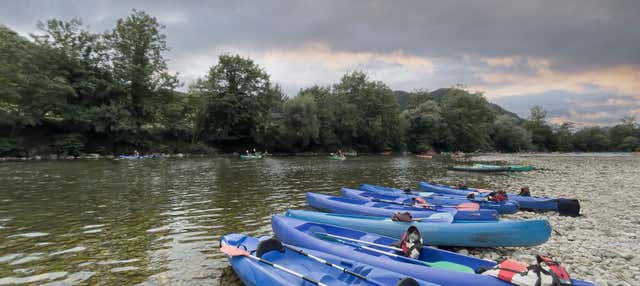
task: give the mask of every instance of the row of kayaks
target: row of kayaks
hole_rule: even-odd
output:
[[[530,171],[535,170],[535,167],[531,165],[501,165],[479,164],[472,165],[468,165],[452,166],[447,168],[450,170],[458,171],[475,172],[517,172]]]
[[[545,201],[555,199],[543,197],[520,198],[513,194],[507,194],[508,199],[497,202],[485,199],[489,192],[481,189],[456,189],[450,186],[422,182],[419,190],[405,190],[364,184],[358,189],[341,188],[341,197],[307,192],[307,202],[313,208],[324,212],[304,210],[289,210],[285,214],[272,216],[271,223],[274,237],[253,237],[241,234],[229,234],[221,238],[221,250],[228,255],[232,267],[246,285],[497,285],[595,285],[588,282],[570,278],[562,266],[552,259],[540,256],[530,265],[508,259],[499,263],[439,249],[433,246],[474,247],[533,246],[547,242],[551,233],[551,225],[545,219],[523,220],[505,220],[498,217],[499,213],[514,213],[521,207],[520,200],[533,206],[544,206],[543,210],[553,210]],[[477,195],[468,198],[469,192]]]

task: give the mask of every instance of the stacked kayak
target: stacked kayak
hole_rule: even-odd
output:
[[[497,263],[492,261],[479,259],[429,247],[422,248],[418,257],[414,259],[399,256],[395,251],[381,246],[390,246],[396,243],[395,239],[357,230],[313,222],[306,221],[284,216],[274,215],[272,219],[272,228],[275,234],[282,242],[313,250],[321,251],[336,256],[344,257],[401,274],[413,277],[417,279],[443,285],[514,285],[495,277],[476,273],[495,267]],[[594,285],[589,283],[572,279],[573,285]],[[376,247],[366,247],[371,244]]]
[[[319,210],[336,213],[352,214],[376,216],[389,217],[398,212],[409,212],[413,218],[428,218],[435,214],[447,213],[454,217],[454,221],[498,221],[498,213],[494,210],[460,211],[453,208],[439,208],[433,209],[381,202],[366,200],[346,198],[308,192],[306,196],[308,204],[312,207]]]
[[[360,262],[344,258],[319,251],[285,245],[267,237],[257,238],[239,234],[229,234],[221,237],[220,244],[243,250],[268,262],[266,263],[244,256],[227,256],[233,268],[245,285],[308,285],[312,284],[286,271],[291,271],[300,274],[308,279],[327,285],[387,285],[391,286],[400,285],[419,285],[430,286],[435,284],[423,281],[418,281],[401,274],[376,267]],[[344,271],[313,258],[318,258],[345,269]],[[401,281],[412,281],[416,284],[400,284]],[[268,263],[279,265],[276,268]]]
[[[285,216],[318,223],[328,224],[400,239],[409,226],[415,226],[424,234],[424,245],[447,246],[484,247],[533,246],[546,242],[550,238],[551,226],[547,220],[503,220],[495,222],[453,223],[444,219],[439,220],[435,218],[420,221],[410,222],[393,221],[389,218],[369,216],[326,213],[298,210],[289,210]]]
[[[508,199],[518,202],[520,208],[525,209],[549,211],[557,211],[564,215],[575,216],[579,215],[580,206],[578,201],[573,199],[553,198],[547,197],[525,196],[512,193],[507,193]],[[462,196],[466,196],[473,192],[475,198],[476,197],[482,198],[492,191],[488,190],[471,188],[463,189],[457,189],[453,186],[439,184],[428,182],[420,182],[419,185],[420,189],[426,192],[430,192]]]
[[[509,214],[516,213],[519,209],[519,204],[515,201],[512,200],[500,201],[499,202],[486,200],[482,198],[477,198],[470,199],[459,195],[441,194],[430,192],[423,192],[408,190],[403,190],[392,188],[366,184],[360,185],[360,190],[363,191],[396,196],[408,198],[408,199],[418,197],[422,198],[430,204],[439,205],[457,205],[470,202],[478,204],[481,209],[492,209],[501,214]]]

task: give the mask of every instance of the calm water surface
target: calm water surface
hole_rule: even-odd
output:
[[[107,285],[132,285],[136,284],[161,285],[217,285],[221,270],[228,265],[226,258],[217,251],[219,236],[232,232],[241,232],[253,235],[270,234],[270,214],[285,212],[288,208],[305,208],[305,192],[310,191],[338,194],[340,186],[356,187],[363,182],[403,187],[414,186],[420,180],[445,177],[446,162],[411,157],[362,156],[343,161],[332,161],[324,157],[271,157],[261,160],[243,161],[235,158],[165,159],[118,161],[99,160],[4,163],[0,165],[0,284],[27,283],[58,285],[94,284]]]

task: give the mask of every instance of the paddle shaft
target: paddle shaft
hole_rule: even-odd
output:
[[[379,199],[373,198],[369,198],[372,200],[370,201],[379,202],[401,205],[419,208],[424,208],[432,210],[436,210],[438,208],[436,207],[450,208],[454,208],[458,209],[460,208],[464,209],[464,207],[455,206],[451,205],[439,205],[427,204],[429,205],[420,204],[412,205],[414,204],[401,203],[390,200]]]
[[[264,259],[250,254],[245,251],[243,251],[244,253],[240,255],[242,255],[258,261],[290,274],[297,277],[314,284],[320,286],[328,286],[328,285],[321,282],[312,278],[305,276],[304,275],[287,268],[283,266]],[[228,245],[226,246],[232,247],[238,249],[237,247],[233,247],[233,246]]]
[[[388,252],[373,248],[344,240],[331,235],[327,236],[330,237],[341,243],[349,245],[355,247],[360,248],[381,254],[405,260],[411,262],[415,264],[420,264],[432,267],[431,263],[419,260]],[[319,234],[321,233],[316,233]],[[387,247],[389,246],[384,246]]]
[[[372,282],[367,277],[343,267],[341,267],[321,258],[315,256],[311,254],[307,253],[300,249],[299,249],[283,244],[284,247],[297,253],[315,260],[319,262],[332,267],[340,270],[346,273],[354,276],[366,281]],[[377,284],[379,283],[374,283]]]
[[[326,233],[317,233],[319,234],[330,237],[349,241],[365,244],[388,249],[402,252],[402,249],[392,246],[384,245],[366,241],[354,239],[346,237],[338,236]]]

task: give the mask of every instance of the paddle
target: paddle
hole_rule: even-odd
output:
[[[349,274],[366,281],[371,282],[378,285],[382,285],[381,284],[374,281],[369,280],[367,277],[343,267],[341,267],[321,258],[315,256],[305,252],[304,251],[285,244],[283,244],[284,247],[297,253],[315,260],[319,262],[340,270],[345,273]]]
[[[245,256],[271,266],[275,268],[283,271],[307,281],[316,285],[323,286],[329,286],[312,278],[311,278],[280,265],[273,263],[269,261],[250,254],[246,251],[226,244],[223,244],[220,249],[220,251],[230,256]]]
[[[463,203],[456,206],[450,205],[445,205],[419,204],[412,204],[402,203],[390,200],[379,199],[375,198],[370,198],[371,201],[375,202],[379,202],[399,205],[408,206],[427,209],[434,210],[438,207],[450,208],[454,208],[458,210],[462,210],[469,211],[479,210],[480,208],[479,204],[475,203]]]
[[[475,273],[474,270],[467,266],[455,263],[444,261],[432,262],[428,262],[415,259],[392,253],[362,245],[356,244],[358,243],[365,244],[396,251],[402,252],[402,249],[396,247],[384,245],[366,241],[358,240],[350,238],[333,235],[325,233],[313,233],[317,236],[326,240],[330,240],[351,246],[371,251],[377,253],[401,259],[415,264],[419,264],[435,268],[446,269],[454,271],[471,273]]]

